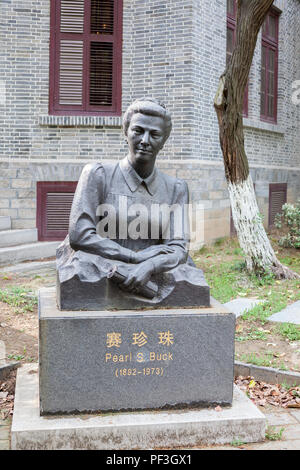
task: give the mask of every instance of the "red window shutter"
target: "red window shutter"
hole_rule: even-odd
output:
[[[54,0],[51,4],[51,34],[50,57],[50,89],[49,110],[50,114],[67,115],[121,115],[121,60],[122,38],[122,0]]]
[[[283,205],[287,202],[287,183],[274,183],[269,185],[269,227],[273,226],[274,224],[276,214],[280,213]]]
[[[38,238],[40,241],[63,240],[68,233],[70,212],[73,199],[77,184],[77,182],[37,182],[37,218]]]
[[[237,0],[227,0],[227,30],[226,53],[226,64],[228,64],[231,58],[233,51],[236,39],[236,27],[237,5]],[[243,109],[243,113],[244,117],[248,117],[248,82],[247,84],[244,96]]]
[[[268,14],[264,22],[262,30],[262,44],[261,67],[261,119],[270,122],[277,122],[277,106],[278,84],[278,39],[279,17],[278,13],[273,10],[271,10]]]

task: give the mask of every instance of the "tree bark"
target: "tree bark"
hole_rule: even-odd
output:
[[[271,271],[279,278],[295,278],[300,276],[282,265],[277,258],[265,231],[258,208],[244,145],[243,119],[242,115],[244,95],[259,31],[267,14],[274,0],[238,0],[236,43],[231,59],[224,73],[220,78],[219,84],[214,103],[219,125],[219,134],[232,210],[233,219],[240,245],[245,255],[247,268],[251,272],[261,275]]]

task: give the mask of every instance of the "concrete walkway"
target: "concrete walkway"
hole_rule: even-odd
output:
[[[237,318],[245,313],[257,305],[262,303],[265,301],[264,300],[248,298],[238,298],[223,304],[227,309],[235,314]]]
[[[281,311],[276,313],[272,315],[268,318],[269,321],[278,322],[291,323],[300,325],[300,301],[296,301]],[[248,298],[238,298],[224,304],[224,306],[235,314],[237,318],[245,313],[256,305],[265,301],[263,300],[254,299]]]
[[[281,311],[276,313],[272,315],[268,318],[269,321],[278,322],[286,322],[295,324],[300,325],[300,300],[299,300],[290,305]]]

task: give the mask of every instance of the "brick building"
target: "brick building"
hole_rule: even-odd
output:
[[[122,159],[128,151],[121,130],[122,114],[133,99],[147,94],[165,102],[173,117],[173,131],[158,161],[160,169],[188,181],[192,201],[202,201],[205,209],[204,237],[206,242],[230,234],[230,208],[218,135],[218,126],[213,104],[219,78],[231,53],[235,37],[235,0],[215,0],[1,0],[0,105],[0,218],[10,217],[12,229],[38,229],[38,240],[55,240],[63,237],[72,194],[83,166],[93,160]],[[266,226],[272,223],[274,214],[285,200],[293,202],[300,196],[300,105],[292,101],[293,82],[300,79],[300,0],[276,0],[265,24],[259,35],[244,105],[245,144],[258,201]]]

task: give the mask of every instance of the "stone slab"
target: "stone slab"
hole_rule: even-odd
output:
[[[197,409],[109,413],[97,415],[74,415],[45,417],[39,415],[38,375],[37,364],[27,364],[18,369],[14,410],[11,432],[11,449],[16,450],[48,450],[83,449],[87,450],[140,449],[191,447],[196,445],[225,444],[238,439],[244,442],[259,442],[264,440],[266,421],[264,416],[256,406],[235,386],[232,407],[217,411],[213,409]]]
[[[263,300],[247,298],[238,298],[231,301],[224,304],[224,305],[228,310],[232,312],[238,317],[246,313],[246,311],[251,309],[256,305],[265,301]]]
[[[287,323],[291,323],[300,325],[300,300],[299,300],[290,305],[281,311],[274,314],[268,318],[269,321]]]
[[[56,249],[60,242],[38,242],[25,244],[12,247],[8,247],[0,248],[0,266],[5,265],[11,264],[18,263],[25,260],[30,260],[41,259],[50,257],[55,256]]]
[[[40,401],[42,414],[106,410],[144,409],[170,407],[181,405],[213,406],[217,404],[230,405],[232,401],[234,369],[234,348],[235,316],[211,299],[212,307],[191,309],[167,309],[136,311],[61,311],[56,307],[55,292],[53,288],[42,288],[39,295],[39,317],[40,339],[39,349],[40,371]]]
[[[12,246],[29,243],[35,243],[38,239],[38,233],[36,227],[31,229],[24,229],[6,230],[1,232],[0,247],[5,247]]]
[[[13,273],[20,275],[25,274],[31,275],[42,274],[51,274],[56,275],[56,259],[51,261],[43,261],[25,262],[14,265],[3,267],[1,267],[1,272],[4,273],[8,272]]]

